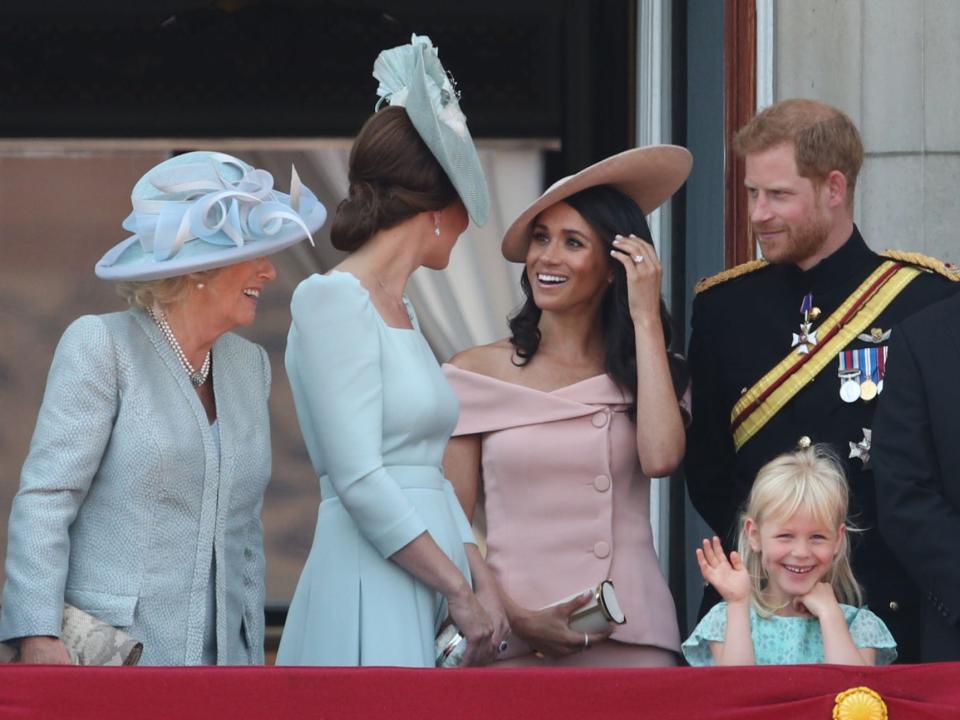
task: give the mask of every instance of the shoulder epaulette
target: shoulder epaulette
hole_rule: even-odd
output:
[[[886,258],[906,263],[932,271],[945,277],[954,282],[960,282],[960,271],[956,266],[951,263],[946,263],[936,258],[921,253],[888,249],[881,252],[880,255]]]
[[[745,275],[765,267],[769,264],[767,260],[754,260],[734,266],[709,277],[702,278],[696,285],[693,293],[698,294],[715,286],[721,284],[738,277]]]

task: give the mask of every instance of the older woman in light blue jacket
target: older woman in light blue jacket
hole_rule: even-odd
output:
[[[148,172],[132,190],[133,211],[123,226],[135,234],[109,251],[95,268],[99,277],[115,281],[132,306],[129,311],[80,318],[68,327],[57,347],[32,442],[11,512],[0,640],[18,640],[23,662],[65,663],[70,661],[60,635],[64,601],[128,632],[143,643],[143,664],[250,664],[263,662],[264,561],[260,513],[271,460],[267,403],[271,374],[264,350],[228,331],[253,321],[260,292],[276,273],[267,255],[298,242],[323,225],[325,209],[294,175],[290,196],[273,190],[271,175],[221,153],[195,152],[169,159]]]

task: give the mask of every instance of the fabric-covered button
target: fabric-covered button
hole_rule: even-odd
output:
[[[593,415],[591,421],[594,427],[601,428],[605,426],[607,422],[607,413],[604,411],[599,411]]]
[[[611,485],[610,479],[606,476],[601,475],[596,477],[593,482],[595,489],[600,492],[604,492],[608,490]]]
[[[600,558],[604,558],[608,556],[610,552],[610,547],[608,543],[604,541],[598,541],[594,546],[593,551],[596,557]]]
[[[896,612],[899,610],[899,606],[897,602],[892,600],[889,604],[889,608],[891,612]]]

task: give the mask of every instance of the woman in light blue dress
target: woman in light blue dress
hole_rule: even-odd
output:
[[[381,53],[373,73],[381,82],[379,93],[391,104],[373,115],[361,129],[350,155],[350,194],[338,208],[331,235],[334,246],[353,253],[329,274],[309,276],[294,292],[286,361],[301,429],[322,490],[314,543],[292,600],[278,655],[278,664],[434,666],[436,637],[448,615],[467,640],[466,663],[488,663],[508,631],[506,620],[464,514],[441,467],[443,453],[458,416],[458,404],[419,328],[413,310],[402,294],[410,274],[420,266],[442,269],[470,214],[479,224],[489,212],[485,181],[453,89],[428,39],[414,37],[412,44]]]

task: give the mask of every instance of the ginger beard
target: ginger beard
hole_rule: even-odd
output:
[[[781,216],[761,223],[751,223],[751,229],[759,245],[764,258],[773,264],[791,264],[800,265],[806,260],[816,255],[827,240],[830,228],[830,219],[823,211],[818,193],[816,193],[812,211],[803,221],[790,222]]]

